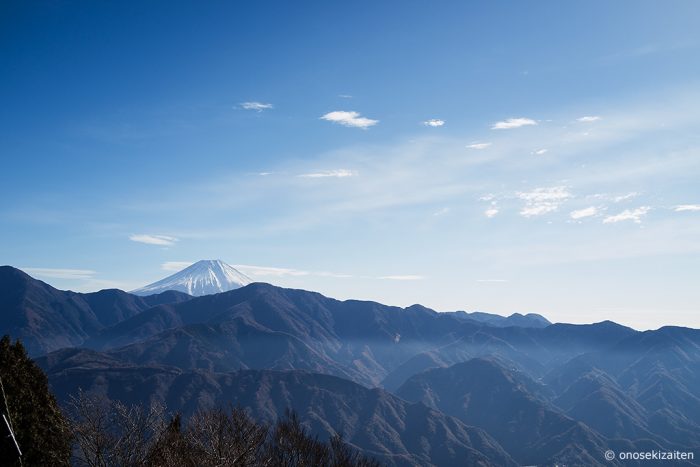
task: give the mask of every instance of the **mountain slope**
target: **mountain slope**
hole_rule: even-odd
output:
[[[173,290],[185,293],[194,296],[200,296],[219,293],[240,288],[253,282],[250,278],[234,268],[220,260],[201,260],[174,274],[156,282],[130,292],[136,295],[151,295]]]
[[[412,377],[397,391],[397,395],[409,401],[425,403],[429,406],[450,414],[470,425],[481,427],[489,433],[521,464],[540,464],[551,465],[557,463],[580,465],[603,465],[607,463],[600,454],[611,447],[611,443],[589,427],[551,408],[543,401],[532,395],[518,379],[499,364],[489,359],[474,359],[451,367],[433,369]]]
[[[69,350],[62,350],[63,355],[40,359],[40,363],[47,369],[53,390],[61,402],[80,388],[91,393],[102,394],[114,400],[130,403],[164,402],[171,411],[178,411],[187,416],[202,408],[232,404],[247,408],[256,419],[271,423],[292,407],[313,433],[325,439],[337,432],[342,433],[345,440],[365,453],[390,465],[405,466],[515,466],[514,460],[483,430],[467,426],[458,420],[420,404],[408,403],[380,389],[369,389],[341,378],[301,371],[240,371],[232,373],[217,373],[205,371],[184,371],[163,366],[133,367],[115,367],[95,353],[85,355],[87,362],[82,362]],[[51,364],[71,360],[71,366]],[[101,359],[105,366],[98,367]]]
[[[14,338],[21,338],[30,355],[42,354],[60,348],[80,345],[89,337],[105,327],[134,316],[151,307],[165,303],[174,303],[187,300],[192,297],[176,292],[172,292],[148,297],[138,297],[116,289],[110,289],[86,294],[58,290],[43,282],[35,279],[18,269],[8,266],[0,266],[0,309],[2,313],[0,324],[0,334],[8,334]]]

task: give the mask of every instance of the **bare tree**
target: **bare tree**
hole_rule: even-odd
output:
[[[187,438],[191,446],[196,451],[201,466],[251,466],[258,465],[258,459],[267,437],[267,427],[256,424],[241,408],[232,408],[228,413],[220,409],[199,412],[193,416],[188,425]]]

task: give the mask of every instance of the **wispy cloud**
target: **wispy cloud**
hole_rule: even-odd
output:
[[[532,154],[537,155],[543,155],[547,153],[548,151],[548,149],[542,148],[544,149],[539,149],[533,152]]]
[[[238,104],[242,109],[249,110],[253,110],[259,112],[266,110],[272,109],[274,108],[273,104],[267,103],[263,103],[255,101],[245,102]]]
[[[340,178],[351,177],[357,175],[355,171],[344,169],[335,169],[337,170],[332,170],[300,174],[299,177],[306,178],[324,178],[331,177]]]
[[[249,276],[263,276],[274,277],[297,276],[306,276],[312,274],[308,271],[306,271],[288,268],[271,267],[247,265],[235,265],[233,267],[243,272]]]
[[[603,221],[603,223],[615,223],[625,221],[632,221],[636,223],[641,223],[641,219],[652,209],[648,206],[644,206],[631,210],[626,210],[620,213],[615,215],[607,216]]]
[[[511,118],[501,121],[494,123],[491,128],[495,130],[500,129],[512,129],[522,127],[524,126],[537,125],[537,121],[529,118]]]
[[[391,275],[387,276],[382,276],[377,279],[385,280],[408,281],[414,281],[421,280],[425,279],[425,277],[420,275]]]
[[[440,127],[444,125],[446,121],[439,119],[430,119],[422,123],[426,126],[433,127]]]
[[[490,208],[484,211],[484,215],[489,218],[493,218],[494,217],[499,213],[499,209],[495,207],[490,207]]]
[[[601,117],[599,116],[584,116],[577,119],[578,122],[587,123],[589,123],[597,121],[601,119]]]
[[[471,149],[481,150],[489,147],[493,144],[490,142],[473,142],[466,146],[466,147],[470,149]]]
[[[598,208],[592,206],[586,208],[572,211],[569,215],[570,218],[576,220],[588,217],[595,216],[598,212]]]
[[[320,117],[321,119],[348,127],[352,127],[366,129],[377,124],[380,121],[363,117],[362,117],[360,113],[355,111],[332,111]]]
[[[171,262],[166,262],[161,265],[161,269],[165,271],[177,272],[182,270],[188,267],[195,262],[189,261],[169,261]]]
[[[630,192],[628,193],[619,195],[615,194],[603,193],[598,193],[586,196],[589,198],[610,201],[617,203],[624,201],[627,201],[634,198],[638,197],[641,193],[637,192]]]
[[[529,192],[517,192],[517,197],[525,202],[525,206],[521,209],[520,214],[524,217],[530,217],[543,215],[557,210],[561,204],[573,196],[565,186],[555,186],[553,187],[547,187],[537,188]]]
[[[250,277],[277,277],[275,278],[286,277],[315,276],[320,277],[345,278],[352,278],[353,276],[349,274],[324,271],[309,271],[287,268],[261,266],[247,265],[233,265],[234,268],[238,269]]]
[[[447,214],[452,210],[448,207],[444,207],[438,210],[433,213],[434,216],[442,216]]]
[[[21,268],[23,271],[32,276],[60,279],[91,279],[96,273],[95,271],[82,269],[42,268],[30,268]]]
[[[679,205],[674,207],[674,211],[678,212],[691,211],[700,211],[700,204],[688,204],[684,205]]]
[[[136,234],[128,236],[131,241],[152,245],[169,246],[174,245],[179,239],[169,236],[162,235],[140,234]]]

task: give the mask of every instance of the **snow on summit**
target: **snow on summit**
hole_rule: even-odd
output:
[[[131,293],[142,296],[156,294],[171,290],[179,291],[195,296],[199,296],[220,293],[242,287],[253,282],[249,277],[224,262],[220,260],[201,260],[174,274],[144,287],[132,291]]]

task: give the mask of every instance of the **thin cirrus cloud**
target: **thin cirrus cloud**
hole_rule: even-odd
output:
[[[484,211],[484,215],[488,218],[492,218],[496,216],[499,212],[499,209],[495,207],[492,207]]]
[[[51,268],[20,268],[25,272],[30,275],[34,276],[58,279],[90,279],[97,273],[91,270],[77,269]]]
[[[572,197],[572,195],[565,186],[556,186],[552,187],[547,187],[537,188],[528,192],[517,192],[517,197],[525,202],[525,206],[520,210],[520,215],[524,217],[531,217],[543,215],[555,211],[566,201]]]
[[[357,128],[366,129],[379,123],[380,121],[360,116],[362,115],[358,112],[354,111],[332,111],[320,117],[320,119],[344,126]]]
[[[260,112],[274,108],[273,104],[267,103],[263,103],[255,101],[245,102],[238,104],[242,109],[255,111]]]
[[[684,205],[679,205],[674,207],[674,211],[677,212],[696,211],[700,211],[700,204],[688,204]]]
[[[385,280],[406,281],[414,281],[421,280],[425,279],[425,277],[420,275],[390,275],[388,276],[382,276],[377,279]]]
[[[511,118],[501,121],[496,122],[492,125],[491,129],[495,130],[521,128],[519,127],[537,125],[537,121],[529,118],[519,117],[521,118]]]
[[[167,271],[178,272],[188,267],[195,262],[189,261],[170,261],[162,264],[161,267],[162,270]]]
[[[582,209],[570,212],[569,217],[572,219],[576,220],[588,217],[595,216],[598,212],[598,208],[593,206]]]
[[[473,142],[466,146],[467,148],[471,149],[480,150],[485,149],[491,146],[493,144],[489,142]]]
[[[548,151],[548,149],[542,148],[544,149],[539,149],[533,152],[534,155],[543,155],[547,153]]]
[[[261,266],[247,265],[234,265],[233,267],[240,270],[250,277],[274,277],[278,278],[289,277],[310,276],[339,278],[352,278],[353,276],[349,274],[339,273],[324,271],[309,271],[287,268]]]
[[[439,119],[430,119],[428,120],[423,122],[423,125],[431,127],[440,127],[444,125],[446,121]]]
[[[626,221],[632,221],[636,223],[641,223],[641,219],[652,209],[648,206],[644,206],[638,208],[629,210],[625,210],[618,214],[609,216],[604,219],[602,223],[616,223]]]
[[[179,239],[169,236],[162,235],[140,234],[137,234],[129,236],[129,240],[136,242],[141,243],[152,245],[167,246],[171,246],[175,244]]]
[[[599,116],[584,116],[577,119],[578,122],[587,123],[589,123],[597,121],[601,119],[601,117]]]
[[[299,177],[306,178],[343,178],[355,176],[356,172],[351,170],[343,169],[332,170],[315,172],[310,173],[300,174]]]

